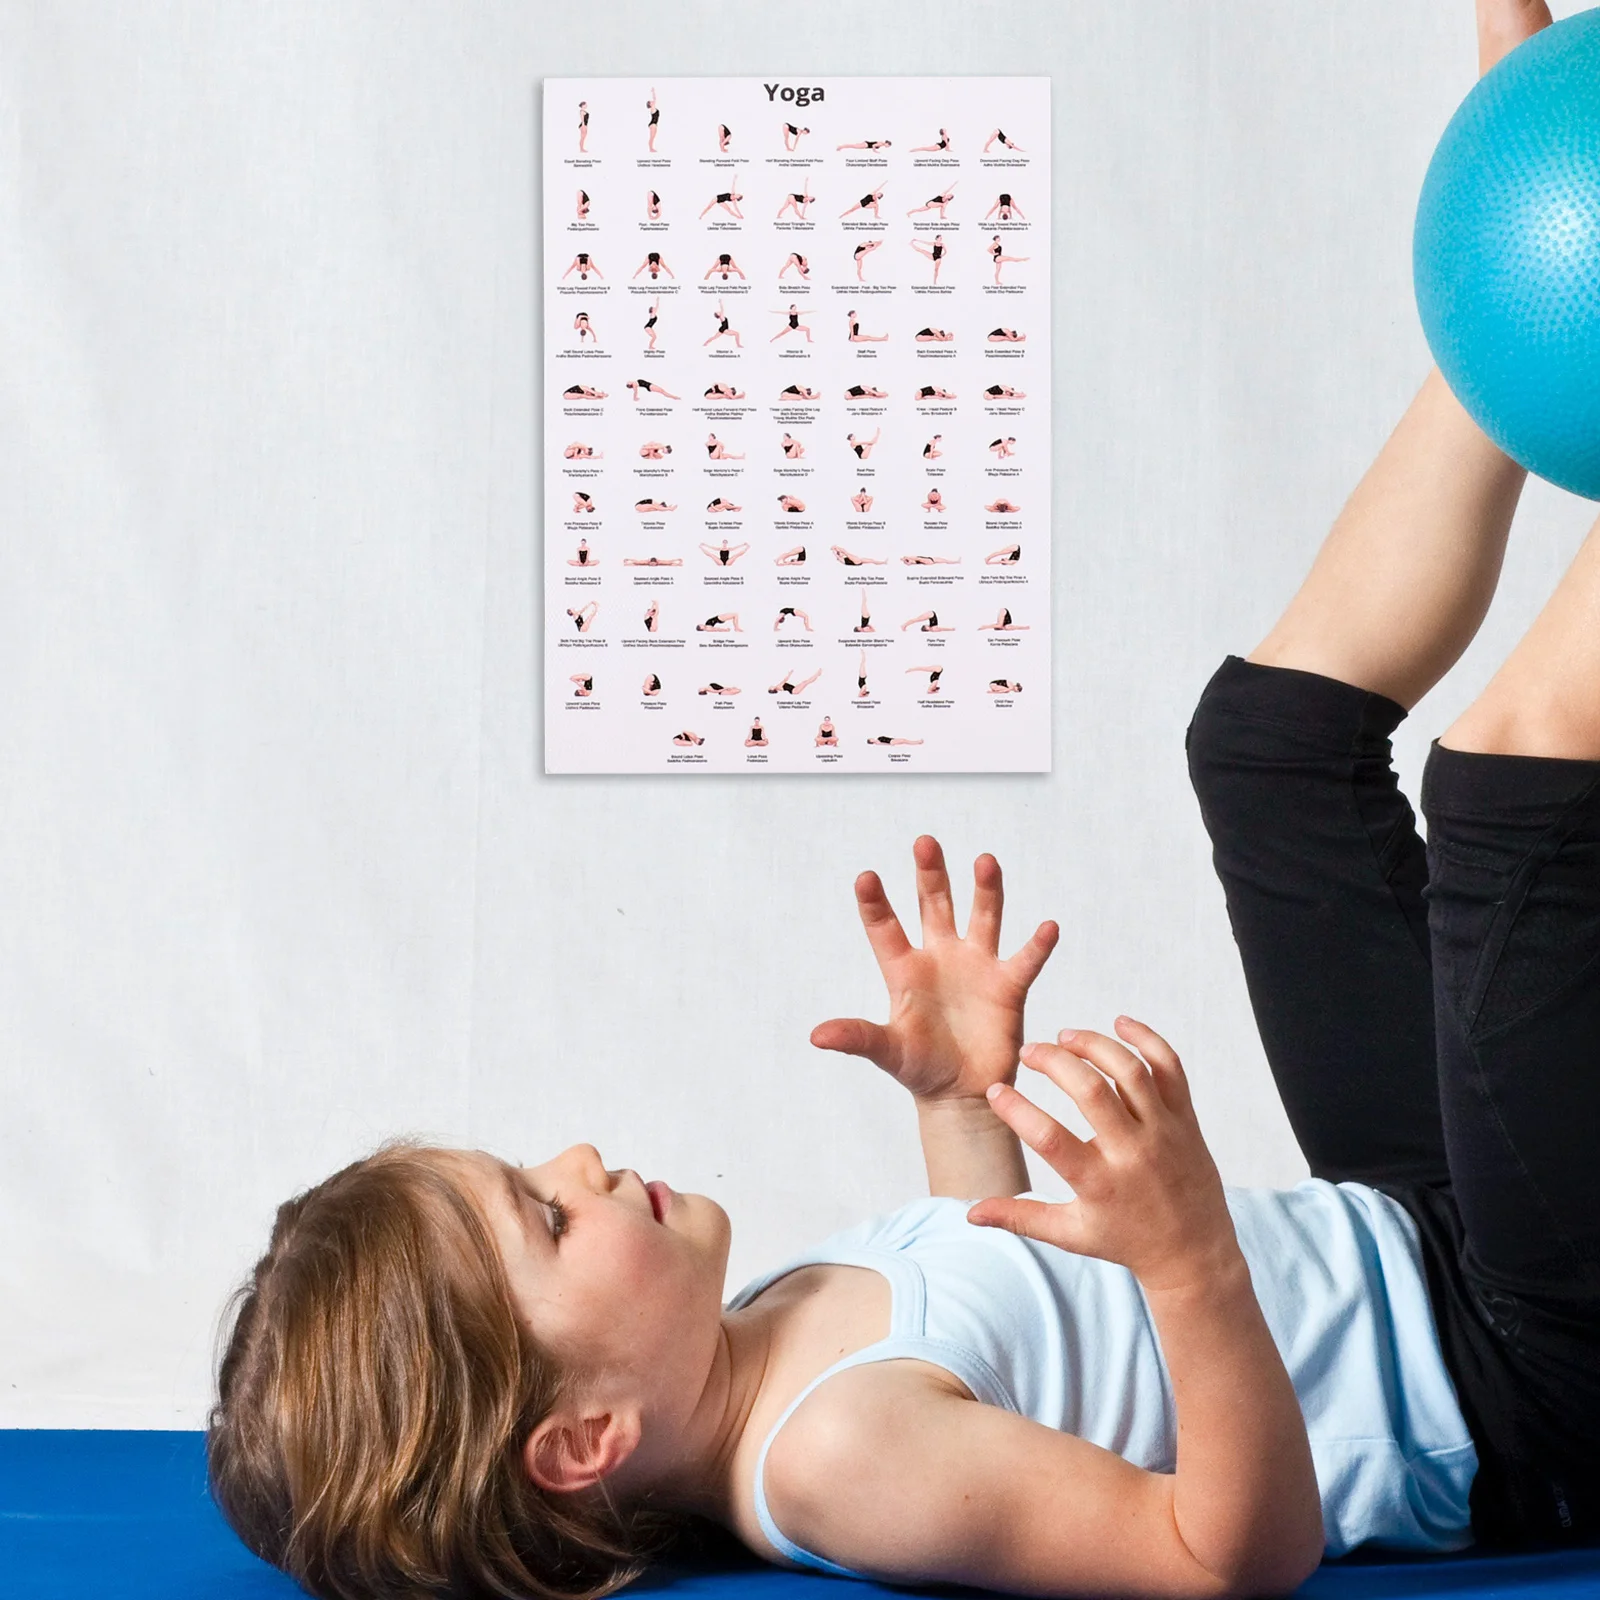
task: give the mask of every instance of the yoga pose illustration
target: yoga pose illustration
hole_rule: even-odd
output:
[[[726,538],[716,545],[703,542],[697,547],[716,565],[727,567],[731,565],[751,549],[747,541],[733,546]]]
[[[914,566],[951,565],[961,564],[963,560],[962,556],[948,557],[920,554],[912,554],[899,557],[903,565]]]
[[[655,350],[658,346],[657,326],[659,314],[659,299],[654,299],[650,304],[646,321],[643,326],[647,337],[647,350]]]
[[[721,252],[703,275],[702,282],[719,275],[725,283],[730,275],[736,275],[742,280],[746,280],[746,275],[729,252]]]
[[[1001,192],[995,203],[984,216],[984,222],[996,217],[1001,221],[1008,221],[1014,217],[1021,220],[1026,220],[1023,212],[1014,202],[1010,192]]]
[[[939,152],[947,151],[952,146],[947,130],[941,127],[938,131],[938,137],[936,143],[926,146],[910,147],[912,153]]]
[[[709,514],[716,515],[733,515],[741,512],[743,507],[719,495],[708,502],[706,509]]]
[[[705,444],[705,448],[709,459],[716,460],[742,460],[746,458],[746,452],[730,452],[717,435],[713,432],[708,434]]]
[[[992,694],[1014,694],[1022,692],[1023,686],[1020,680],[1012,680],[1005,678],[990,679],[986,691]]]
[[[926,673],[928,679],[924,696],[931,698],[942,697],[940,688],[942,676],[945,669],[942,665],[911,666],[905,669],[906,674]]]
[[[576,270],[581,280],[586,281],[590,275],[603,279],[603,275],[589,253],[580,251],[575,256],[572,262],[562,275],[563,279]]]
[[[859,654],[857,687],[856,698],[866,698],[870,697],[867,669],[867,652],[863,649]],[[865,605],[865,595],[863,591],[863,605]]]
[[[852,631],[859,634],[875,634],[876,630],[871,621],[869,601],[869,591],[864,587],[859,590],[860,600],[860,613],[859,622],[853,627]],[[866,659],[863,654],[863,664]]]
[[[647,496],[636,501],[635,506],[636,511],[644,514],[671,512],[676,510],[678,506],[660,501],[651,496]]]
[[[679,746],[699,746],[705,743],[705,738],[689,730],[683,730],[673,736],[672,743]]]
[[[858,211],[870,210],[874,218],[880,218],[880,204],[885,190],[880,186],[862,197],[839,214],[841,219]]]
[[[891,148],[892,141],[886,140],[869,140],[864,140],[839,144],[836,148],[837,152],[852,149],[874,150],[882,148]]]
[[[1021,543],[1013,543],[988,554],[985,558],[985,565],[1015,565],[1020,561],[1021,553]]]
[[[647,633],[653,635],[657,633],[659,628],[659,603],[653,600],[648,605],[643,618],[643,624]],[[628,565],[645,564],[649,565],[662,564],[681,565],[681,559],[668,563],[657,563],[653,561],[644,563],[632,562],[624,562]]]
[[[597,451],[590,446],[580,442],[572,442],[563,450],[564,457],[568,459],[603,459],[603,452]]]
[[[936,234],[931,243],[920,238],[914,238],[909,241],[910,247],[930,260],[932,267],[932,282],[938,283],[943,260],[947,252],[942,234]]]
[[[645,206],[647,220],[653,222],[661,220],[662,214],[662,206],[661,197],[658,192],[651,188],[647,190]]]
[[[999,459],[1006,459],[1016,454],[1016,436],[1007,436],[993,440],[987,448]]]
[[[593,514],[597,509],[592,497],[585,491],[573,491],[573,514]]]
[[[591,601],[579,608],[567,608],[566,614],[574,620],[576,631],[582,634],[586,634],[591,631],[597,616],[599,608],[599,601]]]
[[[607,398],[607,392],[594,387],[575,382],[563,391],[563,398],[587,401],[599,401]]]
[[[743,632],[736,611],[715,614],[696,626],[696,632]]]
[[[785,459],[796,461],[802,459],[805,454],[805,444],[785,431],[780,440],[780,450]]]
[[[857,280],[864,282],[864,265],[866,260],[876,251],[881,248],[883,243],[883,239],[873,239],[856,244],[853,255]]]
[[[593,567],[599,564],[598,558],[593,555],[586,538],[579,538],[574,558],[568,558],[567,564],[576,567]]]
[[[668,558],[653,556],[642,558],[624,558],[622,562],[623,566],[652,568],[661,567],[678,567],[683,565],[683,559],[678,557]]]
[[[649,440],[640,445],[638,453],[642,459],[651,460],[660,460],[673,453],[671,444],[659,441]]]
[[[805,610],[791,605],[779,608],[774,623],[774,631],[780,631],[786,619],[797,619],[802,625],[805,631],[809,632],[813,631],[809,615]]]
[[[713,681],[698,688],[697,693],[702,696],[733,697],[743,692],[739,686],[726,685]]]
[[[1004,497],[998,497],[993,501],[985,504],[984,509],[992,514],[1003,515],[1018,514],[1021,510],[1021,505]]]
[[[944,343],[953,342],[954,334],[947,330],[925,326],[914,335],[914,341],[920,343]]]
[[[629,389],[635,402],[640,401],[644,395],[656,395],[675,401],[681,399],[680,395],[666,389],[658,383],[641,377],[633,380],[628,380],[625,386]]]
[[[1028,261],[1030,257],[1005,254],[1000,236],[996,234],[987,250],[991,257],[994,269],[994,284],[1000,284],[1003,265],[1007,263],[1018,263]]]
[[[918,389],[914,398],[919,403],[931,400],[954,400],[958,397],[955,392],[949,391],[938,385],[924,385]]]
[[[942,458],[943,453],[940,447],[942,442],[942,434],[934,434],[923,447],[922,455],[925,460],[933,460]]]
[[[874,503],[874,496],[867,491],[863,484],[851,497],[850,502],[854,510],[860,515],[866,515],[870,512]]]
[[[800,138],[812,132],[809,127],[801,127],[789,122],[784,122],[781,126],[784,149],[791,154],[797,150]]]
[[[720,153],[725,153],[729,150],[731,139],[731,131],[726,124],[719,123],[716,137]]]
[[[845,397],[847,401],[852,401],[866,399],[888,399],[888,391],[869,384],[856,384],[848,387],[845,391]]]
[[[750,732],[744,742],[745,747],[755,747],[764,748],[768,746],[769,742],[759,717],[753,717]]]
[[[717,193],[712,201],[708,202],[699,215],[702,220],[712,209],[718,209],[735,218],[743,221],[743,214],[740,208],[740,203],[744,197],[742,193],[734,190]]]
[[[662,688],[662,680],[654,671],[646,674],[641,687],[641,692],[644,697],[652,698],[660,695]]]
[[[881,439],[881,427],[879,427],[870,438],[859,437],[852,432],[846,436],[849,447],[859,460],[864,461],[870,458],[873,450]]]
[[[924,511],[931,513],[942,513],[945,509],[941,491],[935,486],[929,488],[928,492],[921,504]]]
[[[802,280],[810,280],[809,266],[807,257],[798,252],[790,252],[777,275],[780,282],[792,268]]]
[[[738,389],[733,385],[721,382],[715,382],[704,391],[704,396],[708,398],[729,399],[735,400],[745,398],[745,392]]]
[[[713,314],[719,326],[703,342],[703,348],[724,337],[731,338],[736,347],[742,348],[742,340],[740,334],[731,327],[729,319],[720,299]]]
[[[887,559],[856,554],[837,544],[830,545],[830,550],[838,561],[844,566],[851,567],[870,565],[887,565]]]
[[[830,716],[825,716],[819,725],[818,730],[814,738],[814,745],[818,747],[837,747],[839,742],[837,732]]]
[[[652,154],[657,150],[657,137],[659,126],[660,112],[655,92],[653,88],[646,106],[649,112],[647,137],[648,149]]]
[[[1008,608],[1000,607],[995,623],[978,625],[978,631],[996,631],[1001,632],[1028,631],[1031,625],[1018,624],[1013,621],[1012,614]]]
[[[769,686],[767,692],[774,695],[781,694],[792,696],[797,696],[803,693],[805,689],[823,675],[823,669],[820,668],[796,682],[791,676],[786,674],[777,684]]]
[[[987,387],[984,391],[985,399],[1012,399],[1023,400],[1027,398],[1026,392],[1006,384],[996,383]]]
[[[588,673],[576,673],[569,676],[569,681],[574,684],[573,695],[578,698],[592,697],[594,684],[593,675]]]
[[[987,139],[983,147],[983,153],[987,154],[995,143],[999,143],[1006,148],[1022,153],[1022,148],[1007,137],[1002,130],[996,128]]]
[[[791,547],[780,553],[775,559],[775,564],[781,566],[800,566],[805,564],[806,558],[806,546],[802,544]]]
[[[578,101],[578,137],[577,146],[580,153],[587,153],[587,139],[589,124],[589,113],[586,101]]]
[[[633,275],[635,279],[642,273],[648,273],[652,280],[656,280],[664,272],[670,279],[676,276],[659,251],[651,250]]]
[[[990,343],[1021,343],[1026,341],[1026,334],[1004,327],[997,327],[986,334],[986,341]]]
[[[777,497],[781,511],[787,514],[803,514],[806,509],[805,501],[786,493],[782,493]]]
[[[901,624],[901,632],[905,631],[914,626],[919,626],[919,631],[926,633],[945,632],[955,632],[953,626],[940,624],[936,611],[931,609],[911,618]]]
[[[914,739],[884,735],[868,736],[866,743],[870,746],[909,746],[922,745],[925,741],[919,738]]]
[[[956,184],[952,183],[922,204],[907,211],[905,216],[910,217],[931,210],[938,210],[940,222],[946,220],[948,207],[953,201]]]
[[[793,400],[814,401],[820,399],[820,393],[803,384],[790,384],[780,391],[779,398],[783,400]]]
[[[578,220],[587,220],[590,208],[590,197],[584,189],[579,188],[576,193],[576,216]]]
[[[798,332],[803,335],[806,343],[813,343],[813,335],[802,319],[812,314],[808,312],[800,312],[795,304],[791,303],[786,312],[778,312],[772,313],[786,318],[784,325],[774,334],[769,342],[775,342],[793,332]]]
[[[807,209],[814,198],[810,191],[808,175],[800,192],[788,192],[777,211],[775,220],[781,220],[786,213],[790,213],[798,220],[803,222],[807,220]]]

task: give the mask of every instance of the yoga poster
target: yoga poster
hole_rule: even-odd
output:
[[[828,78],[824,80],[556,78],[544,82],[546,771],[1047,771],[1050,763],[1050,104],[1047,78]]]

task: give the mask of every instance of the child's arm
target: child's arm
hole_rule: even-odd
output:
[[[864,1056],[903,1084],[915,1099],[931,1194],[971,1199],[1015,1195],[1030,1186],[1019,1143],[984,1099],[989,1086],[1014,1082],[1022,1038],[1024,1001],[1060,934],[1055,922],[1045,922],[1018,953],[1005,961],[997,955],[1004,897],[1000,867],[990,854],[975,863],[973,906],[965,938],[957,934],[948,873],[938,842],[924,835],[913,845],[924,946],[911,946],[875,872],[862,873],[855,885],[860,915],[889,993],[891,1013],[887,1026],[858,1019],[836,1019],[814,1028],[810,1039],[819,1047]]]

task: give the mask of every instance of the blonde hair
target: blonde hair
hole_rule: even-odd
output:
[[[520,1321],[487,1221],[436,1149],[396,1140],[279,1207],[267,1252],[229,1302],[207,1449],[212,1496],[244,1543],[323,1600],[388,1600],[423,1595],[531,1600],[596,1600],[632,1580],[681,1529],[686,1519],[646,1508],[622,1509],[603,1496],[550,1495],[528,1478],[523,1463],[524,1441],[565,1392],[565,1379]]]

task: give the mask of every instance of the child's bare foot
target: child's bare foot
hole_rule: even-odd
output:
[[[1533,34],[1550,25],[1553,17],[1545,0],[1476,0],[1480,76],[1486,73],[1506,55]]]

